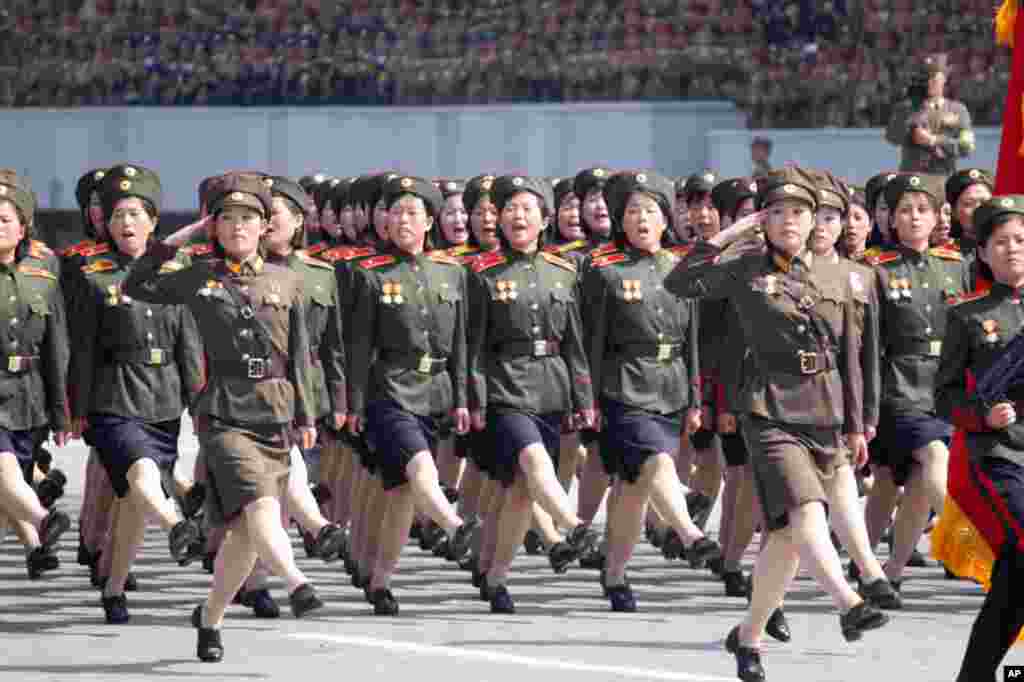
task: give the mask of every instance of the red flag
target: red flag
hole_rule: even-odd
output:
[[[1002,134],[996,178],[995,194],[1024,194],[1024,17],[1020,17],[1017,0],[1004,0],[996,19],[997,42],[1010,47],[1012,51],[1011,72],[1004,109]]]

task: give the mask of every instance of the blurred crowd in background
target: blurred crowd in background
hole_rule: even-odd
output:
[[[885,126],[894,103],[902,96],[911,67],[924,53],[947,52],[952,68],[946,94],[965,102],[977,125],[999,125],[1008,76],[1009,50],[994,45],[992,0],[659,0],[159,0],[5,0],[0,11],[0,107],[160,106],[457,105],[527,102],[728,99],[740,106],[752,128]]]

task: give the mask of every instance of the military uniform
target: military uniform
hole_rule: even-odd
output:
[[[220,258],[193,263],[166,249],[151,249],[129,276],[123,291],[133,298],[152,303],[183,304],[193,313],[205,346],[209,379],[192,412],[204,422],[199,435],[214,489],[211,508],[213,522],[231,521],[249,503],[264,496],[279,496],[289,468],[290,426],[314,426],[316,415],[304,288],[298,274],[267,262],[257,255],[240,264]],[[270,198],[260,179],[236,176],[229,179],[212,202],[215,207],[230,203],[253,205],[253,198],[258,199],[263,215],[269,214]]]
[[[563,413],[594,408],[590,374],[585,353],[576,287],[576,267],[569,261],[543,251],[528,254],[509,250],[483,255],[475,261],[469,283],[470,316],[469,343],[470,366],[469,403],[471,410],[489,413],[489,422],[501,416],[523,416],[536,421],[534,433],[540,432],[549,454],[557,456]],[[491,424],[497,450],[488,472],[508,486],[514,481],[518,452],[527,445],[502,433],[501,424]],[[526,191],[542,192],[520,179],[520,186]],[[495,185],[511,183],[515,178],[499,178]],[[497,188],[496,192],[511,192],[510,188]]]
[[[947,177],[956,172],[957,160],[973,153],[976,144],[969,111],[960,101],[939,97],[917,103],[909,98],[896,106],[885,133],[887,141],[901,148],[900,172],[941,175]],[[916,76],[926,81],[933,73],[946,71],[944,55],[933,55],[926,58],[924,72]],[[938,137],[935,146],[920,145],[913,140],[914,129],[922,129]]]
[[[958,204],[961,195],[974,184],[985,186],[991,194],[994,190],[994,179],[986,170],[976,168],[962,169],[947,179],[945,186],[945,198],[953,209],[952,226],[952,236],[955,240],[949,245],[961,252],[969,269],[971,289],[986,289],[991,283],[991,278],[987,267],[977,259],[977,242],[973,232],[966,235],[964,226],[959,223]]]
[[[730,299],[736,307],[757,373],[748,380],[741,399],[744,434],[751,449],[751,461],[769,528],[776,529],[788,523],[787,511],[807,502],[826,500],[821,478],[830,478],[843,451],[839,432],[864,433],[863,383],[860,359],[860,331],[854,324],[857,312],[868,304],[868,283],[854,278],[841,279],[814,269],[814,259],[808,253],[789,262],[772,251],[747,253],[719,263],[722,251],[709,243],[700,243],[666,279],[666,289],[683,298]],[[816,207],[816,190],[790,169],[772,175],[757,196],[762,206],[783,198],[798,198]]]
[[[922,254],[903,246],[898,246],[867,259],[876,270],[875,294],[880,306],[880,333],[882,353],[882,426],[880,433],[885,442],[886,461],[877,463],[891,466],[896,483],[902,485],[910,474],[911,452],[933,441],[947,439],[950,434],[949,426],[936,417],[933,394],[935,375],[945,333],[948,308],[970,286],[968,270],[959,251],[945,247],[931,247]],[[905,191],[938,192],[931,184],[915,175],[899,176],[886,189],[889,205],[895,205]]]

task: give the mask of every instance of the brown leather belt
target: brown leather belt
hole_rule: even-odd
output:
[[[762,363],[761,369],[770,372],[777,372],[800,375],[812,375],[836,369],[835,357],[831,351],[810,351],[798,350],[791,353],[775,353],[761,354],[757,357]]]

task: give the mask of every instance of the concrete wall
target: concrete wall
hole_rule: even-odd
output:
[[[568,105],[519,105],[488,107],[393,108],[92,108],[73,110],[0,110],[0,166],[15,167],[30,177],[44,207],[74,208],[74,183],[84,170],[126,161],[157,169],[164,184],[166,210],[187,210],[196,207],[196,183],[206,175],[230,169],[253,169],[295,176],[319,169],[342,175],[393,168],[425,176],[468,176],[483,172],[511,172],[566,175],[588,165],[657,168],[674,175],[702,166],[706,157],[705,138],[710,130],[741,129],[744,119],[731,103],[719,102],[684,102],[676,103],[603,103]]]
[[[865,129],[763,130],[717,130],[710,132],[707,138],[708,165],[719,170],[725,176],[745,175],[751,172],[749,145],[754,136],[767,137],[773,141],[772,165],[781,165],[788,161],[832,170],[841,176],[861,183],[879,171],[897,168],[899,163],[899,149],[885,142],[882,128]],[[1001,127],[975,128],[977,149],[972,156],[960,161],[960,167],[975,166],[995,170],[999,150]]]

